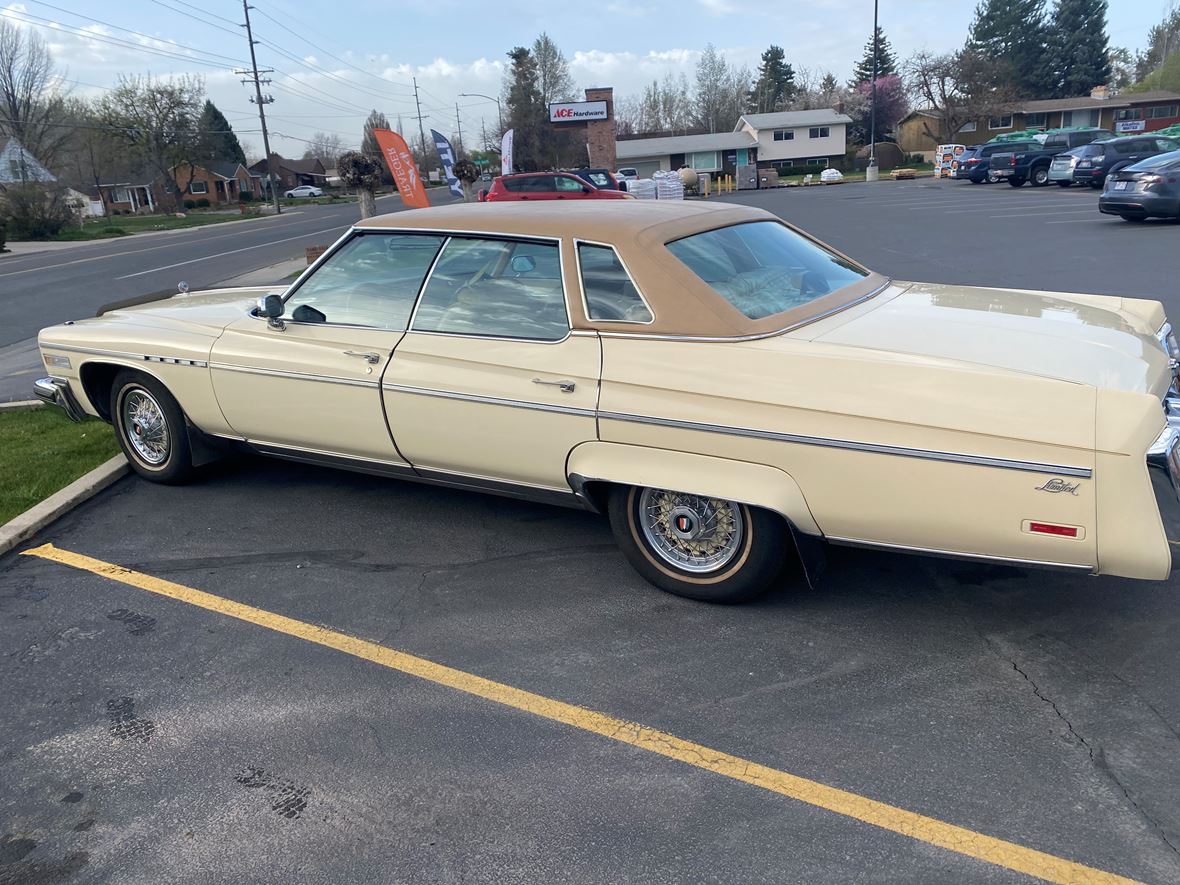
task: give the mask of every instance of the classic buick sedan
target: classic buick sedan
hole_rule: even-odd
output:
[[[286,290],[234,289],[186,294],[43,330],[38,343],[51,376],[36,382],[37,394],[79,418],[84,412],[110,421],[134,470],[149,481],[180,483],[227,445],[289,459],[581,507],[608,514],[617,541],[635,569],[659,588],[697,599],[728,602],[749,598],[773,583],[788,558],[798,557],[811,583],[823,569],[825,542],[1157,580],[1169,576],[1180,501],[1180,399],[1172,398],[1180,350],[1158,301],[898,282],[874,273],[761,210],[723,203],[460,204],[371,218],[352,229]]]

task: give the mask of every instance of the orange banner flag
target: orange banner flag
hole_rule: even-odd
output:
[[[396,183],[404,205],[414,208],[426,208],[431,206],[411,151],[401,135],[390,130],[382,129],[373,129],[374,135]]]

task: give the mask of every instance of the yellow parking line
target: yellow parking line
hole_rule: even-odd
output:
[[[336,650],[459,691],[614,740],[815,806],[931,845],[1061,885],[1137,885],[1133,880],[993,837],[744,759],[650,728],[493,681],[346,634],[241,603],[46,544],[22,553],[62,564]]]

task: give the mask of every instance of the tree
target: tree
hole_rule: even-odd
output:
[[[1135,82],[1135,59],[1130,50],[1124,47],[1112,47],[1107,54],[1111,72],[1107,82],[1111,92],[1116,94],[1124,90]]]
[[[877,27],[875,33],[866,43],[862,59],[854,68],[852,78],[847,85],[850,90],[856,89],[860,84],[872,79],[874,70],[874,42],[877,48],[877,60],[876,71],[878,78],[898,73],[896,57],[889,42],[882,28]]]
[[[1012,86],[1002,84],[1001,72],[1005,69],[1004,64],[971,48],[965,48],[956,53],[936,54],[926,50],[918,51],[903,65],[907,87],[915,104],[930,111],[936,123],[933,128],[927,117],[923,125],[927,135],[938,143],[945,143],[958,134],[965,124],[987,118],[1007,110],[1014,98]]]
[[[894,74],[879,78],[876,82],[876,101],[875,134],[877,140],[893,129],[909,110],[905,87],[900,77]],[[849,132],[849,140],[861,144],[867,144],[873,129],[872,111],[873,99],[873,88],[869,82],[863,82],[855,91],[856,100],[846,109],[854,121]]]
[[[65,104],[61,77],[44,40],[37,34],[18,27],[8,20],[0,17],[0,142],[12,136],[46,167],[54,168],[73,135],[66,123]]]
[[[394,185],[392,174],[385,163],[383,153],[376,140],[374,129],[390,129],[389,121],[384,114],[374,109],[369,115],[364,125],[361,147],[361,153],[378,161],[379,173],[382,182],[387,185]]]
[[[81,191],[99,187],[102,176],[121,163],[126,153],[126,145],[118,135],[108,129],[96,107],[85,100],[72,98],[65,101],[64,119],[70,129],[71,137],[61,155],[57,172]]]
[[[1135,78],[1140,81],[1159,68],[1168,56],[1180,49],[1180,7],[1176,7],[1160,22],[1149,30],[1146,49],[1138,55],[1136,62]]]
[[[996,86],[1003,80],[1011,83],[1019,97],[1044,96],[1046,79],[1052,80],[1045,63],[1048,34],[1045,19],[1044,0],[980,0],[975,11],[975,18],[970,27],[967,45],[971,50],[998,63]]]
[[[696,72],[695,107],[693,113],[693,123],[708,132],[722,132],[731,131],[744,109],[749,88],[750,76],[748,69],[731,67],[721,53],[710,43],[706,47],[697,63]]]
[[[245,154],[228,121],[211,100],[206,100],[197,123],[198,137],[194,159],[199,162],[204,161],[226,161],[246,164]]]
[[[785,61],[785,51],[780,47],[773,44],[761,54],[761,63],[753,86],[748,97],[747,109],[752,113],[767,113],[782,110],[793,97],[796,89],[793,70],[790,64]]]
[[[507,53],[512,65],[506,74],[505,103],[507,107],[507,126],[513,130],[513,171],[533,171],[539,168],[542,158],[540,133],[547,119],[547,115],[538,84],[538,70],[536,61],[529,48],[517,46]]]
[[[198,142],[196,122],[200,115],[204,90],[203,79],[188,75],[158,81],[150,76],[120,76],[116,85],[100,102],[100,117],[130,149],[133,158],[163,178],[177,210],[181,207],[182,196],[189,191],[194,172],[192,165]]]
[[[553,102],[574,100],[577,96],[576,87],[569,69],[569,65],[564,55],[547,33],[543,32],[535,39],[532,48],[532,55],[535,61],[537,70],[537,84],[542,106],[546,108]]]
[[[333,168],[337,163],[338,159],[345,151],[344,143],[340,136],[333,133],[327,133],[316,131],[309,140],[303,156],[304,159],[320,159],[324,164],[326,168]]]
[[[337,166],[338,174],[344,184],[357,190],[360,215],[363,220],[376,214],[375,191],[382,181],[382,173],[386,166],[381,157],[373,157],[361,151],[349,151],[339,157]]]
[[[1106,27],[1107,0],[1057,0],[1048,39],[1048,67],[1054,78],[1049,90],[1054,97],[1088,96],[1093,87],[1107,84],[1111,73],[1109,42]]]

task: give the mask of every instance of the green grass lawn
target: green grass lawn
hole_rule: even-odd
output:
[[[70,226],[51,239],[59,241],[91,240],[125,236],[149,231],[181,229],[242,220],[249,217],[236,212],[210,212],[190,211],[182,217],[169,214],[133,216],[112,216],[86,223],[84,227]]]
[[[71,422],[58,408],[44,407],[25,410],[0,411],[0,524],[5,523],[112,457],[118,450],[112,428],[99,420],[89,420],[79,424]]]

